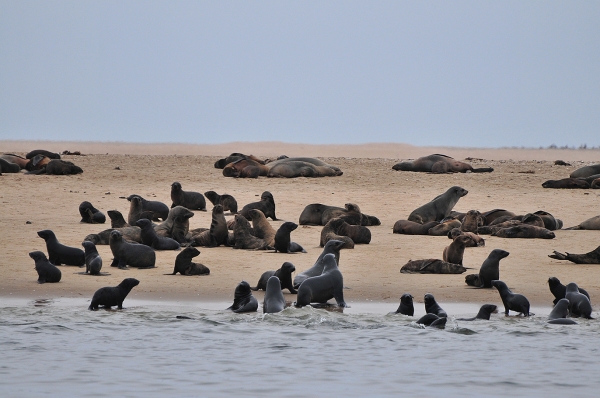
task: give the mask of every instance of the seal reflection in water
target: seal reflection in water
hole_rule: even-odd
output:
[[[131,290],[131,289],[139,284],[139,280],[132,278],[125,278],[117,287],[104,287],[96,291],[93,296],[88,310],[97,310],[99,306],[103,306],[108,309],[112,306],[116,306],[120,309],[123,309],[122,305],[124,300]]]

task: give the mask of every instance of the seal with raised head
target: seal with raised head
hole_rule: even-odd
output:
[[[585,166],[575,170],[570,175],[571,178],[583,178],[598,174],[600,174],[600,164],[594,164],[596,165]]]
[[[200,263],[192,262],[192,259],[200,254],[200,251],[194,247],[186,247],[176,256],[175,263],[173,273],[170,275],[176,275],[177,273],[188,276],[193,275],[209,275],[210,271],[208,267]]]
[[[321,231],[320,246],[322,247],[328,241],[334,239],[336,240],[347,241],[347,248],[353,248],[355,244],[368,244],[371,240],[371,233],[369,229],[361,225],[351,225],[341,218],[333,218],[323,228]],[[351,239],[348,242],[347,239]]]
[[[447,317],[447,312],[442,309],[436,301],[433,295],[429,293],[428,293],[424,295],[424,300],[425,312],[429,314],[434,314],[438,316],[439,317]]]
[[[226,308],[236,313],[256,312],[258,308],[258,303],[257,299],[253,296],[251,291],[250,286],[247,281],[241,281],[237,286],[234,293],[234,301],[231,307]]]
[[[465,247],[481,247],[485,246],[485,240],[478,235],[471,232],[464,232],[459,229],[461,228],[453,228],[448,234],[448,238],[454,240],[459,236],[464,235],[469,237],[471,241]]]
[[[578,225],[573,227],[567,228],[564,230],[600,230],[600,215],[587,219]]]
[[[324,265],[322,274],[317,276],[310,277],[304,280],[298,289],[296,306],[300,307],[314,303],[326,303],[329,299],[334,298],[339,307],[347,307],[343,295],[343,278],[338,266],[334,255],[330,253],[324,256],[322,261]]]
[[[460,318],[456,320],[463,321],[472,321],[480,319],[483,320],[488,320],[490,319],[490,315],[496,311],[497,310],[497,306],[492,304],[486,304],[482,305],[478,313],[475,317],[469,318]]]
[[[149,211],[144,211],[142,203],[142,198],[137,195],[130,195],[130,207],[128,215],[128,224],[134,226],[135,226],[138,220],[142,219],[146,219],[153,220],[153,212]]]
[[[588,297],[579,291],[578,287],[576,283],[572,282],[566,285],[565,297],[569,302],[569,312],[571,316],[578,317],[583,317],[588,319],[592,319],[591,315],[592,309],[590,301]]]
[[[539,227],[527,224],[520,224],[522,225],[517,225],[507,228],[503,228],[491,234],[494,236],[505,238],[530,238],[551,239],[555,238],[555,233],[543,227]]]
[[[295,223],[291,222],[284,222],[278,229],[275,235],[274,240],[274,244],[273,246],[276,252],[285,253],[307,253],[302,246],[295,242],[291,241],[291,232],[295,230],[299,226]]]
[[[182,186],[179,182],[173,182],[171,186],[171,198],[172,202],[171,208],[178,206],[183,206],[190,210],[197,210],[206,211],[206,201],[202,193],[191,191],[183,191]]]
[[[128,227],[117,228],[113,228],[107,229],[102,231],[97,234],[90,234],[85,237],[83,241],[88,241],[92,242],[96,245],[108,245],[110,238],[110,234],[113,230],[117,230],[123,235],[123,239],[132,242],[136,242],[141,243],[141,229],[137,226],[126,226]]]
[[[275,242],[275,238],[277,231],[273,228],[264,215],[261,210],[257,209],[250,209],[248,213],[252,222],[253,231],[252,234],[258,238],[265,240],[266,243],[271,246],[274,246]]]
[[[473,241],[469,236],[465,235],[461,235],[456,237],[450,245],[444,248],[443,255],[443,261],[451,263],[463,265],[463,259],[465,248],[468,245]]]
[[[273,221],[277,221],[275,213],[275,202],[272,194],[268,191],[264,191],[261,195],[261,200],[257,202],[253,202],[246,205],[241,209],[240,214],[250,221],[249,210],[252,209],[257,209],[262,211],[266,218],[270,217]]]
[[[520,294],[513,293],[507,286],[503,281],[497,280],[492,280],[492,286],[496,288],[500,295],[502,301],[505,308],[505,315],[509,315],[509,310],[523,314],[525,316],[529,316],[530,304],[526,297]]]
[[[566,292],[566,286],[563,285],[558,278],[554,277],[550,277],[548,280],[549,289],[555,298],[553,302],[555,306],[560,299],[565,298]],[[585,289],[578,287],[579,292],[587,296],[589,300],[590,297],[588,293]]]
[[[432,221],[440,221],[447,217],[460,198],[468,194],[468,191],[458,186],[453,186],[444,193],[438,196],[428,203],[416,209],[409,215],[408,220],[423,224]]]
[[[221,205],[224,211],[230,211],[231,214],[236,214],[238,211],[238,206],[237,202],[234,197],[228,194],[219,195],[214,191],[206,191],[203,195],[214,205]]]
[[[267,282],[271,276],[277,276],[280,282],[281,290],[287,288],[292,294],[296,294],[297,292],[294,288],[292,281],[291,274],[296,270],[294,265],[289,262],[284,262],[278,270],[274,271],[267,271],[262,274],[256,286],[251,288],[253,291],[262,290],[266,290]]]
[[[181,206],[177,206],[170,210],[165,220],[160,224],[154,227],[155,230],[158,235],[172,238],[181,244],[189,243],[191,236],[189,236],[189,219],[194,216],[194,213],[186,208]]]
[[[63,265],[85,266],[85,256],[84,251],[78,248],[71,247],[61,244],[57,239],[53,231],[51,230],[43,230],[37,232],[39,237],[45,240],[48,254],[49,261],[55,265]]]
[[[111,220],[111,228],[119,228],[128,227],[130,226],[125,220],[121,212],[120,212],[116,210],[110,210],[106,212],[109,214],[108,215]]]
[[[299,225],[326,225],[332,218],[340,218],[352,225],[373,226],[381,225],[380,220],[376,217],[362,213],[358,205],[353,203],[346,203],[344,208],[334,206],[330,206],[318,203],[306,205],[299,218]]]
[[[566,298],[562,298],[557,302],[555,306],[552,310],[548,317],[548,323],[552,324],[556,324],[567,325],[577,324],[578,323],[566,316],[569,315],[569,307],[570,303]]]
[[[312,267],[296,275],[293,281],[294,288],[298,289],[302,282],[308,278],[313,276],[317,276],[322,274],[324,268],[324,264],[323,259],[327,254],[333,254],[337,263],[339,264],[340,254],[340,250],[344,248],[345,242],[335,240],[331,240],[325,244],[322,252]]]
[[[278,276],[271,276],[268,280],[266,286],[263,304],[263,313],[275,313],[283,311],[285,307],[285,299],[283,295],[280,282]]]
[[[477,229],[484,224],[484,219],[479,211],[475,210],[469,210],[464,217],[461,222],[462,223],[460,229],[465,232],[477,233]]]
[[[439,259],[425,259],[421,260],[409,260],[400,270],[401,273],[408,273],[413,274],[417,273],[424,274],[459,274],[464,272],[468,269],[459,264],[450,263]]]
[[[34,260],[35,264],[35,269],[38,274],[38,278],[37,283],[42,284],[47,282],[50,283],[56,283],[60,281],[62,274],[60,270],[46,258],[46,256],[43,252],[39,251],[34,251],[29,253],[29,256]]]
[[[414,314],[414,309],[413,298],[414,298],[411,294],[407,293],[405,293],[401,296],[400,300],[400,304],[398,308],[395,312],[397,314],[401,314],[411,316],[415,315]]]
[[[122,305],[124,300],[133,288],[139,284],[138,280],[134,278],[125,278],[117,287],[104,287],[97,290],[94,294],[90,303],[89,310],[98,310],[99,306],[102,306],[108,309],[113,306],[117,306],[119,309],[123,309]]]
[[[413,221],[403,220],[399,220],[394,223],[393,229],[393,233],[401,234],[414,235],[428,235],[428,231],[440,223],[436,221],[432,221],[422,224]]]
[[[139,219],[136,223],[137,226],[141,228],[141,236],[143,244],[149,246],[155,250],[180,250],[180,244],[175,240],[171,238],[166,237],[158,236],[152,225],[151,221],[147,219]]]
[[[235,221],[236,221],[233,233],[234,235],[235,243],[233,247],[235,249],[264,250],[270,250],[274,248],[269,245],[262,239],[258,238],[254,236],[250,233],[250,225],[248,221],[241,215],[235,215]]]
[[[470,164],[456,160],[449,156],[441,154],[433,154],[411,161],[401,162],[394,165],[391,169],[398,171],[428,172],[437,173],[459,173],[471,172],[475,173],[492,172],[494,168],[473,168]]]
[[[91,275],[99,275],[102,267],[102,259],[100,256],[94,243],[89,241],[85,241],[81,243],[85,250],[85,260],[86,270],[85,272]]]
[[[216,247],[222,245],[228,246],[228,227],[223,212],[223,207],[220,205],[215,205],[212,210],[211,224],[209,229],[198,229],[191,231],[194,246]]]
[[[82,218],[80,222],[96,224],[94,223],[105,223],[106,219],[105,215],[97,209],[88,201],[83,201],[79,206],[79,213]]]
[[[451,218],[446,218],[440,222],[435,226],[429,229],[428,235],[433,236],[446,236],[451,230],[456,228],[460,228],[462,224],[459,219]]]
[[[139,268],[151,268],[155,267],[156,257],[155,251],[150,247],[143,244],[134,243],[130,243],[123,240],[123,235],[117,230],[113,230],[110,234],[109,244],[114,257],[111,267],[117,267],[120,269],[126,269],[128,265]]]
[[[465,279],[466,284],[470,286],[485,288],[492,288],[492,280],[499,280],[499,270],[500,260],[509,256],[509,252],[499,249],[493,249],[480,267],[479,274],[471,274],[466,276]]]
[[[594,250],[584,254],[572,254],[565,252],[564,254],[556,251],[553,251],[554,254],[548,255],[548,257],[560,260],[567,260],[577,264],[600,264],[600,245]]]
[[[126,198],[129,202],[135,195],[141,198],[142,205],[142,209],[145,213],[147,211],[152,213],[152,220],[155,221],[162,220],[166,220],[170,212],[169,207],[164,203],[159,201],[155,201],[147,200],[140,195],[132,194]]]

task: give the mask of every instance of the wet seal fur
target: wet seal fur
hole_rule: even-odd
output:
[[[552,310],[548,317],[548,323],[553,324],[570,325],[577,324],[577,322],[571,319],[567,318],[567,315],[569,315],[569,308],[570,302],[566,298],[562,298],[557,302],[555,306]]]
[[[180,244],[175,240],[171,238],[166,237],[158,236],[152,225],[151,221],[147,219],[140,219],[135,223],[141,229],[141,233],[142,243],[156,250],[180,250]]]
[[[428,172],[435,173],[459,173],[471,172],[475,173],[492,172],[494,168],[473,168],[470,164],[456,160],[449,156],[441,154],[433,154],[423,157],[421,157],[413,161],[401,162],[394,165],[391,169],[398,171]]]
[[[299,226],[295,223],[291,222],[284,222],[279,228],[276,233],[274,239],[274,248],[276,252],[285,253],[306,253],[302,246],[295,242],[291,242],[291,232],[295,230]]]
[[[298,289],[297,298],[295,306],[300,307],[314,303],[326,303],[329,299],[334,298],[339,307],[347,307],[343,295],[343,277],[338,268],[336,260],[334,255],[330,253],[325,255],[322,261],[324,265],[322,274],[317,276],[310,277],[304,280]]]
[[[214,191],[205,191],[204,196],[214,205],[221,205],[224,211],[230,211],[231,214],[236,214],[238,211],[238,206],[237,202],[234,197],[228,194],[219,195]]]
[[[475,317],[469,318],[462,318],[456,319],[459,321],[464,321],[485,320],[489,320],[491,314],[497,311],[497,306],[492,304],[485,304],[480,307],[480,309],[478,313]]]
[[[138,268],[151,268],[155,267],[156,257],[155,251],[150,247],[142,244],[134,243],[129,243],[123,240],[123,235],[117,230],[113,230],[110,234],[109,244],[114,257],[111,267],[117,267],[120,269],[126,269],[128,265]]]
[[[439,259],[424,259],[422,260],[410,260],[401,268],[400,272],[413,274],[417,273],[424,274],[459,274],[464,272],[468,269],[460,265],[446,262]]]
[[[85,256],[84,251],[78,248],[71,247],[61,244],[57,239],[53,231],[48,230],[37,231],[39,237],[45,240],[49,259],[49,261],[55,265],[68,265],[79,266],[81,267],[85,265]]]
[[[29,253],[29,256],[34,260],[35,264],[35,269],[38,274],[38,278],[37,282],[40,284],[49,283],[56,283],[60,281],[62,274],[60,270],[46,258],[46,256],[43,252],[39,251],[34,251]]]
[[[275,313],[283,311],[285,307],[285,299],[283,295],[279,278],[276,276],[271,276],[268,280],[266,286],[264,297],[263,306],[263,313]]]
[[[344,242],[335,240],[330,240],[332,241],[327,242],[322,252],[312,267],[296,275],[293,281],[294,288],[298,289],[302,282],[308,278],[313,276],[317,276],[322,274],[324,268],[324,264],[323,259],[327,254],[333,254],[338,265],[340,260],[340,251],[344,246]]]
[[[429,313],[427,314],[426,314],[418,320],[417,319],[416,324],[431,327],[442,329],[444,329],[447,322],[447,317],[440,317],[434,314],[430,313]]]
[[[130,202],[132,197],[137,196],[141,198],[143,212],[152,212],[152,221],[158,221],[159,219],[166,220],[170,212],[169,207],[165,204],[159,201],[152,201],[144,199],[141,195],[132,194],[126,198]]]
[[[267,271],[262,274],[257,283],[256,287],[252,287],[251,290],[255,291],[260,290],[266,290],[267,282],[271,276],[275,276],[280,280],[281,289],[287,289],[293,294],[297,294],[297,292],[294,288],[291,275],[296,269],[292,263],[288,262],[284,262],[278,270],[274,271]]]
[[[505,308],[505,315],[508,316],[510,310],[523,314],[525,316],[530,316],[530,304],[526,297],[520,294],[513,293],[507,286],[503,281],[497,280],[492,280],[492,286],[496,287],[499,293]]]
[[[187,247],[176,256],[175,263],[173,273],[169,275],[176,275],[177,273],[188,276],[193,275],[209,275],[210,271],[208,267],[200,263],[192,262],[192,259],[200,254],[199,250],[193,247]]]
[[[178,206],[183,206],[190,210],[195,210],[206,211],[206,201],[202,193],[191,191],[183,191],[182,186],[179,182],[173,182],[171,185],[171,198],[172,202],[171,208]]]
[[[428,203],[416,209],[409,215],[408,220],[423,224],[432,221],[440,221],[448,216],[460,198],[468,194],[468,191],[458,186],[453,186],[444,193],[438,196]]]
[[[122,305],[124,300],[133,288],[139,284],[139,280],[132,278],[125,278],[117,287],[104,287],[97,290],[94,294],[90,303],[89,310],[98,310],[99,306],[102,306],[107,309],[113,306],[117,306],[119,309],[123,309]]]
[[[80,222],[96,224],[97,223],[105,223],[106,219],[105,215],[97,209],[88,201],[83,201],[79,206],[79,213],[82,218]]]
[[[565,254],[555,251],[552,252],[555,254],[548,255],[548,257],[560,260],[567,260],[577,264],[600,264],[600,245],[594,250],[584,254],[571,254],[565,251]]]
[[[91,275],[100,275],[100,271],[102,267],[102,259],[100,256],[94,243],[87,241],[81,242],[85,250],[85,260],[86,270],[85,272]]]
[[[248,220],[250,220],[249,211],[251,209],[257,209],[262,211],[266,218],[270,217],[273,221],[277,221],[275,213],[275,202],[272,194],[268,191],[264,191],[261,195],[261,200],[258,202],[253,202],[248,204],[243,207],[240,213],[243,216]]]
[[[447,317],[447,312],[442,309],[436,301],[433,295],[429,293],[428,293],[424,295],[424,300],[425,312],[428,314],[434,314],[438,316],[439,317]]]
[[[585,295],[579,291],[577,284],[572,282],[566,285],[566,290],[565,297],[569,302],[569,312],[571,316],[578,317],[583,317],[589,319],[594,319],[591,317],[592,309],[591,304],[589,298]]]
[[[566,286],[563,285],[558,278],[554,277],[549,277],[548,282],[549,288],[552,294],[554,295],[555,299],[553,302],[554,305],[556,305],[558,301],[566,296]],[[590,297],[588,292],[584,289],[578,287],[578,291],[588,297],[588,300]]]
[[[465,283],[470,286],[485,288],[492,288],[492,280],[499,280],[499,272],[500,260],[509,256],[509,252],[499,249],[494,249],[483,262],[480,268],[479,274],[470,274],[465,277]]]
[[[401,314],[411,316],[415,315],[414,314],[414,309],[413,298],[414,298],[411,294],[407,293],[405,293],[401,296],[400,300],[400,304],[398,308],[395,312],[397,314]]]
[[[234,297],[234,301],[231,307],[226,308],[236,313],[256,312],[258,308],[258,302],[256,298],[252,295],[252,291],[250,289],[250,285],[245,281],[241,281],[237,286],[235,290]]]

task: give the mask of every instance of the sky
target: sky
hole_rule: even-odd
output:
[[[155,142],[223,143],[237,141],[276,141],[317,144],[382,142],[471,147],[600,146],[600,1],[322,1],[54,1],[0,0],[0,139]]]

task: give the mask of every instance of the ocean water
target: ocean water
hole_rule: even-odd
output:
[[[462,316],[475,316],[479,306],[470,304],[440,304],[451,315],[444,330],[420,327],[413,322],[424,313],[419,307],[414,317],[387,314],[397,307],[388,303],[353,303],[343,312],[311,308],[287,308],[279,314],[235,314],[224,310],[230,303],[158,303],[126,299],[123,310],[88,311],[86,299],[29,300],[4,298],[0,306],[0,392],[3,397],[41,396],[83,396],[87,397],[122,396],[274,396],[281,397],[344,396],[511,396],[597,396],[600,385],[599,320],[578,320],[579,324],[571,326],[549,325],[544,321],[551,308],[534,308],[535,316],[526,318],[493,313],[491,321],[457,321]],[[179,314],[193,319],[178,319]]]

